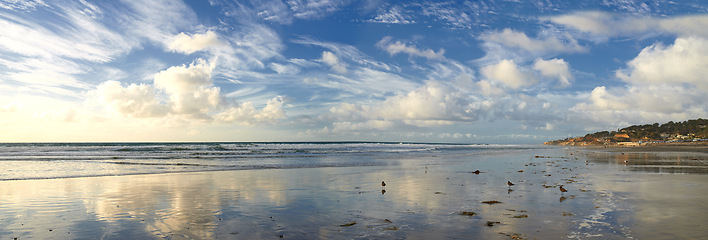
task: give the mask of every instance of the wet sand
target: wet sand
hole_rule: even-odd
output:
[[[708,142],[688,142],[684,143],[671,143],[653,144],[644,146],[632,147],[617,147],[607,148],[611,151],[616,152],[689,152],[708,153]]]
[[[515,238],[534,239],[678,239],[703,238],[708,224],[707,175],[702,164],[708,161],[708,154],[696,152],[627,152],[599,149],[565,148],[542,148],[499,151],[473,155],[389,160],[387,166],[246,170],[39,180],[0,181],[0,239],[139,239],[154,238],[187,239],[509,239]],[[561,184],[567,192],[560,192]]]

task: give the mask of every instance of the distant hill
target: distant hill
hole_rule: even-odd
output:
[[[645,143],[676,142],[683,141],[702,141],[708,139],[708,120],[699,118],[694,120],[689,120],[682,122],[675,122],[671,121],[663,124],[653,123],[655,124],[635,125],[620,129],[616,131],[604,131],[587,134],[582,137],[570,138],[546,142],[547,145],[639,145]]]

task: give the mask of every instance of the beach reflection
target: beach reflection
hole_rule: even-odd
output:
[[[594,164],[589,156],[558,149],[541,150],[446,158],[390,159],[387,166],[251,170],[42,180],[0,181],[0,238],[19,238],[62,239],[66,238],[143,239],[163,238],[176,239],[324,239],[341,238],[387,239],[410,238],[414,239],[451,238],[507,239],[516,237],[553,239],[564,238],[584,238],[607,239],[668,237],[700,238],[700,225],[708,221],[707,204],[701,201],[708,188],[697,183],[707,181],[708,175],[672,174],[661,175],[623,170],[624,162],[650,161],[642,155],[614,156],[601,158],[614,164]],[[560,192],[561,184],[568,192]]]
[[[604,152],[594,152],[588,155],[593,161],[614,164],[622,167],[628,170],[635,171],[639,171],[655,173],[673,173],[696,174],[708,174],[708,154],[700,152],[640,152],[636,149],[627,149],[628,152],[620,151],[623,149],[618,149],[614,151]]]

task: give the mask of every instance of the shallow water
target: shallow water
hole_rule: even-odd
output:
[[[705,202],[708,175],[635,171],[607,158],[621,153],[597,153],[574,149],[515,146],[474,151],[425,150],[426,154],[394,154],[360,150],[352,153],[302,157],[298,160],[313,158],[319,163],[294,168],[256,169],[131,175],[0,181],[0,239],[135,239],[156,238],[179,239],[407,239],[507,239],[514,237],[545,239],[573,238],[586,239],[653,239],[702,238],[708,218],[708,206]],[[558,185],[563,185],[569,192],[561,193]],[[502,203],[488,205],[484,201],[498,201]],[[461,215],[462,212],[475,212],[473,216]],[[341,165],[340,161],[358,163]],[[507,181],[513,182],[515,186],[507,186]]]

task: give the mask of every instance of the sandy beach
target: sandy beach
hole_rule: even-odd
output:
[[[708,192],[706,171],[708,155],[697,151],[685,152],[629,151],[576,148],[550,148],[541,147],[470,154],[387,159],[383,165],[367,166],[245,170],[28,180],[0,181],[0,239],[7,239],[361,239],[697,239],[705,237],[705,228],[708,223],[708,202],[704,201]]]

